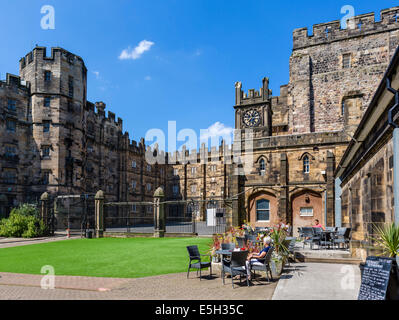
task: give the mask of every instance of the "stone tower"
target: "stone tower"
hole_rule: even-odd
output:
[[[41,154],[40,171],[43,183],[49,186],[48,191],[70,193],[76,190],[72,190],[74,174],[79,176],[83,172],[76,172],[75,167],[77,163],[81,162],[82,137],[82,129],[84,117],[84,108],[86,103],[87,70],[82,59],[61,48],[52,48],[50,58],[46,54],[46,47],[37,47],[20,60],[20,77],[31,84],[31,105],[33,140]]]

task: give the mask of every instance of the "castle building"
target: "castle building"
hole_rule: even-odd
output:
[[[260,226],[271,226],[284,219],[295,227],[310,226],[316,218],[324,225],[339,225],[341,217],[335,214],[337,193],[334,172],[352,138],[399,43],[398,7],[381,11],[381,19],[376,23],[374,13],[353,17],[355,29],[342,29],[339,20],[315,25],[311,36],[306,28],[294,30],[289,83],[280,87],[280,96],[273,96],[269,86],[269,79],[264,77],[260,91],[251,89],[245,94],[240,81],[235,84],[235,115],[236,138],[242,145],[242,157],[251,159],[250,170],[243,175],[236,175],[239,165],[231,163],[230,147],[222,144],[219,149],[186,151],[167,154],[154,150],[163,161],[155,164],[147,164],[145,155],[148,150],[143,139],[138,143],[130,141],[128,133],[123,132],[122,121],[111,112],[106,116],[104,103],[87,101],[87,70],[81,58],[61,48],[53,48],[48,58],[45,48],[37,47],[20,60],[20,76],[7,75],[7,79],[0,83],[0,155],[0,201],[6,200],[9,206],[38,198],[45,190],[55,195],[93,193],[102,189],[108,201],[151,201],[156,187],[163,186],[168,200],[184,200],[234,199],[232,211],[233,224],[238,225],[245,220]],[[206,208],[200,207],[199,218],[205,219]],[[254,144],[251,150],[244,149],[247,144]]]

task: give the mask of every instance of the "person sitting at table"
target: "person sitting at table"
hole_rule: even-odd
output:
[[[314,224],[313,228],[320,228],[324,230],[324,228],[320,223],[318,219],[315,220],[315,226]]]
[[[260,253],[259,254],[253,253],[248,255],[247,262],[246,261],[248,281],[251,281],[251,267],[254,265],[262,265],[262,264],[261,260],[265,258],[271,246],[272,239],[269,237],[265,237],[263,241],[264,245],[264,247]]]

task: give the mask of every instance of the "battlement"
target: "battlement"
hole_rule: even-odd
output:
[[[388,9],[382,10],[380,14],[380,21],[376,21],[374,12],[355,16],[347,21],[347,28],[345,29],[341,25],[341,21],[338,20],[326,23],[317,24],[313,26],[313,34],[309,36],[308,28],[300,28],[293,31],[293,50],[302,49],[308,47],[332,42],[345,40],[350,38],[368,35],[376,33],[399,29],[399,7],[394,7]]]
[[[262,103],[269,100],[270,97],[272,93],[270,89],[269,88],[269,78],[265,78],[262,80],[263,84],[262,88],[258,91],[254,89],[252,89],[248,90],[248,93],[244,93],[242,89],[242,83],[238,81],[235,85],[236,91],[236,106],[245,105],[245,104]]]
[[[29,82],[23,81],[19,76],[7,73],[6,76],[6,80],[2,81],[0,81],[0,86],[16,87],[23,90],[29,90],[30,84],[29,86]]]
[[[55,47],[51,48],[51,56],[47,56],[47,48],[43,47],[37,46],[30,52],[20,59],[20,70],[24,69],[28,65],[32,63],[36,59],[40,59],[44,61],[55,61],[59,57],[63,56],[67,59],[69,63],[73,63],[77,60],[81,62],[82,66],[86,69],[84,61],[81,57],[74,54],[64,49],[59,47]],[[56,54],[59,53],[59,55]]]

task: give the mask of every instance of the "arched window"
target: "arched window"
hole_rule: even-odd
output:
[[[305,174],[309,174],[310,172],[310,162],[309,157],[307,154],[303,159],[303,171]]]
[[[259,163],[259,171],[260,175],[264,176],[263,175],[265,174],[266,168],[266,163],[264,159],[261,159]]]

